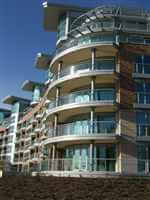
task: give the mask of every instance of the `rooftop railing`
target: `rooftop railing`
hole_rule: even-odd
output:
[[[73,22],[71,26],[71,30],[73,30],[82,25],[82,24],[86,24],[91,21],[93,20],[106,18],[112,16],[120,16],[137,17],[145,17],[145,18],[150,16],[150,11],[145,10],[140,8],[128,7],[130,8],[125,7],[115,6],[101,6],[87,12],[80,16],[76,19]]]

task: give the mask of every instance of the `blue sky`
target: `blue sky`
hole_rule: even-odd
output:
[[[45,77],[45,73],[42,71],[36,69],[34,65],[35,57],[38,52],[44,52],[46,53],[53,52],[55,48],[55,42],[56,38],[55,33],[45,32],[42,25],[43,17],[42,0],[26,0],[22,1],[16,0],[0,0],[0,99],[8,95],[14,95],[24,97],[29,97],[32,95],[29,93],[21,90],[21,85],[24,80],[28,79],[38,81],[43,81]],[[148,8],[150,9],[150,0],[54,0],[49,2],[58,3],[72,4],[84,6],[93,7],[103,4],[121,4],[133,6],[138,6]],[[0,107],[8,107],[5,105],[0,102]]]

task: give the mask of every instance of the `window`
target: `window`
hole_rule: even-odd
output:
[[[139,143],[137,147],[138,161],[138,171],[140,172],[149,173],[150,171],[150,147],[148,143]]]
[[[64,14],[60,16],[59,19],[59,24],[57,30],[57,39],[61,38],[61,37],[65,36],[66,24],[66,14]]]
[[[15,118],[17,117],[13,116],[11,118],[11,123],[14,123],[15,122]]]
[[[33,97],[33,101],[39,101],[40,99],[40,90],[39,86],[36,86],[34,90]]]
[[[150,82],[147,80],[141,80],[135,79],[136,89],[136,93],[137,91],[136,96],[136,102],[139,104],[150,104]]]
[[[14,126],[10,126],[8,132],[10,133],[14,132]]]
[[[136,64],[135,65],[135,73],[139,73],[150,74],[150,56],[136,56],[135,59]]]
[[[12,108],[11,112],[14,113],[20,112],[19,111],[19,103],[18,102],[16,103],[12,106]]]
[[[113,70],[115,67],[115,59],[110,59],[106,60],[100,59],[96,59],[95,65],[95,69],[100,70]]]
[[[137,136],[150,136],[150,112],[137,112],[136,115],[137,131]]]
[[[144,40],[144,44],[150,45],[150,38],[145,38]]]

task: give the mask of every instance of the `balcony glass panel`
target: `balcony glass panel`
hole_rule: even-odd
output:
[[[56,49],[55,55],[56,55],[65,50],[69,48],[81,45],[89,44],[98,43],[112,43],[116,40],[115,39],[114,35],[108,35],[110,34],[106,35],[107,34],[103,35],[97,34],[98,35],[93,34],[95,35],[89,35],[78,37],[80,38],[71,39],[64,43],[61,47]]]
[[[58,126],[57,136],[68,136],[72,135],[77,136],[92,136],[96,135],[98,136],[103,135],[101,136],[106,135],[104,136],[115,135],[116,133],[116,123],[113,121],[95,121],[91,124],[92,123],[88,120],[84,120],[82,121],[78,121],[66,124],[63,124]]]
[[[105,104],[114,103],[115,101],[115,90],[113,89],[96,89],[95,88],[94,93],[93,95],[90,90],[85,90],[79,91],[69,94],[65,96],[61,96],[59,99],[58,104],[58,106],[67,105],[65,104],[80,103],[86,103],[92,101],[100,101],[102,103],[107,103]],[[51,101],[49,105],[49,109],[51,109],[55,107],[57,102],[55,101]],[[94,96],[94,100],[93,98]]]
[[[111,70],[115,69],[115,62],[112,58],[112,60],[110,59],[106,60],[96,59],[96,60],[95,64],[94,69],[99,70],[105,70],[103,71],[107,70]]]
[[[75,65],[73,65],[66,67],[62,70],[61,70],[59,78],[63,78],[64,76],[71,75],[79,73],[84,73],[92,70],[92,61],[90,60],[86,60],[88,61],[81,62]],[[114,71],[115,69],[115,59],[113,58],[109,58],[111,59],[96,59],[95,61],[94,70],[107,71]],[[55,74],[54,74],[53,78],[51,78],[53,81],[58,79],[57,75]]]

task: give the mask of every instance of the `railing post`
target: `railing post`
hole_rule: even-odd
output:
[[[93,171],[93,161],[94,163],[93,158],[93,142],[91,142],[90,145],[90,171]]]

